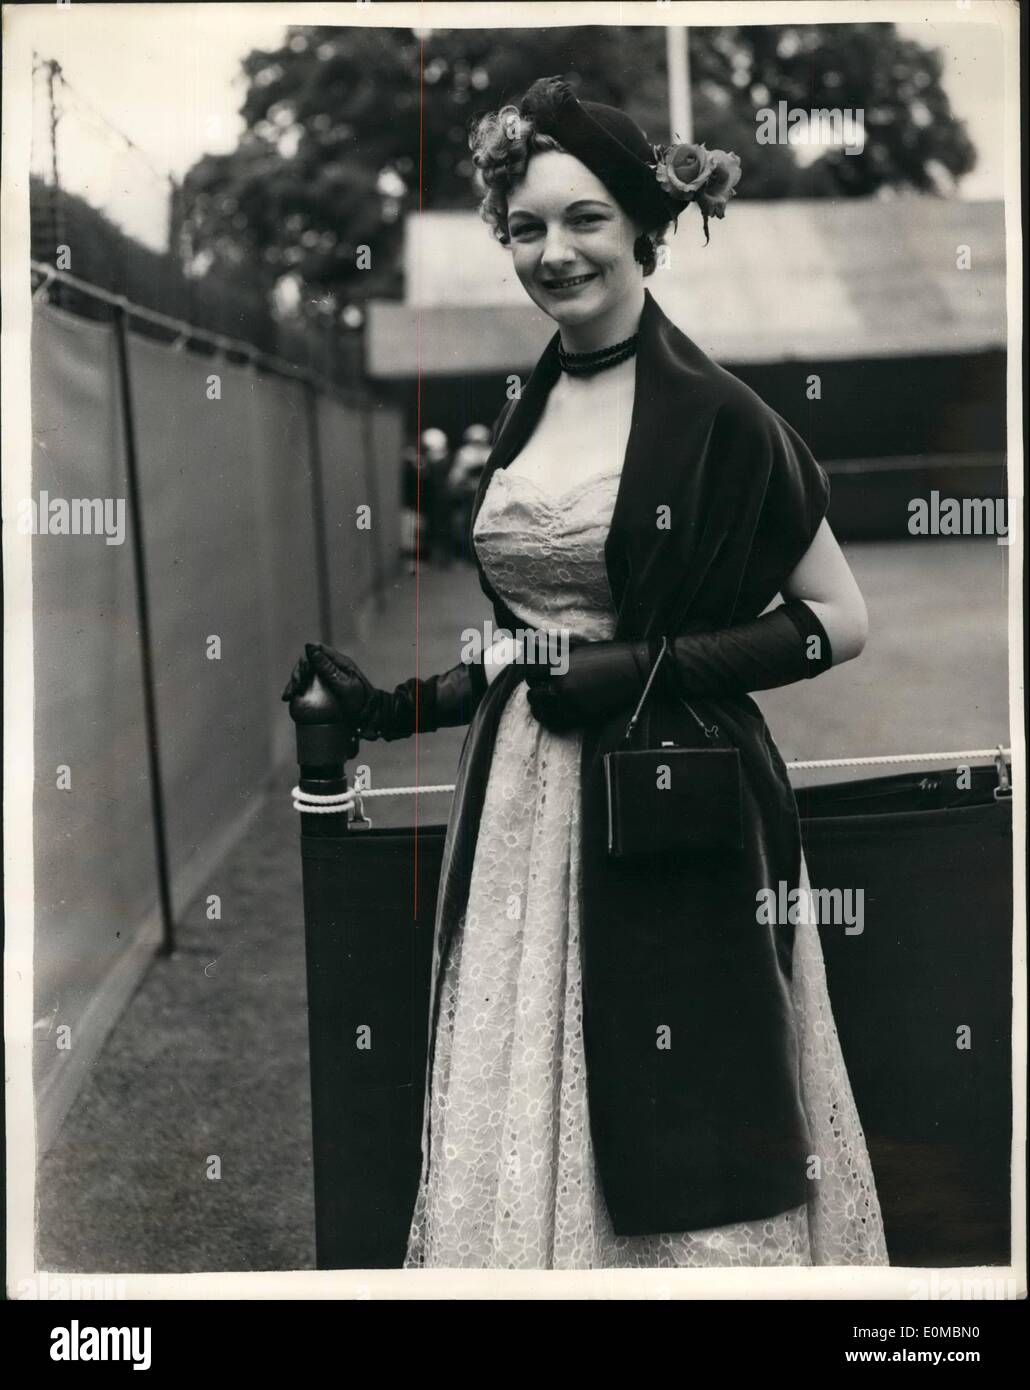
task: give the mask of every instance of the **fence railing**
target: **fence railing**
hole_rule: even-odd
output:
[[[302,640],[342,641],[362,633],[399,558],[402,423],[397,409],[357,390],[346,394],[309,371],[76,280],[75,288],[109,305],[110,322],[82,318],[45,302],[46,284],[72,276],[37,262],[32,330],[33,491],[24,510],[33,528],[37,1089],[41,1142],[51,1135],[154,949],[171,950],[184,908],[204,891],[209,915],[233,914],[215,874],[230,847],[246,832],[270,776],[293,752],[279,695]],[[131,331],[137,317],[174,335],[170,344]],[[74,1047],[56,1046],[61,1024],[70,1028]]]

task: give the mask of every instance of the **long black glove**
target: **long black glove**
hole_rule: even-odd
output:
[[[355,733],[364,739],[393,741],[414,734],[417,702],[419,732],[432,732],[439,728],[460,726],[470,722],[487,685],[483,663],[461,663],[446,671],[424,679],[411,678],[388,691],[375,688],[351,658],[322,643],[306,644],[305,655],[298,662],[281,696],[286,702],[306,688],[314,673],[318,674],[333,691]]]
[[[670,654],[678,670],[680,688],[689,696],[736,695],[785,685],[820,674],[832,665],[832,651],[828,636],[813,610],[802,600],[792,599],[756,620],[711,632],[684,635],[670,640]],[[530,667],[527,673],[528,703],[540,723],[555,732],[563,732],[634,707],[662,645],[659,637],[637,642],[595,642],[571,647],[566,674],[555,674],[546,667]]]

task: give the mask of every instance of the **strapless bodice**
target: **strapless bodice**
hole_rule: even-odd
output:
[[[562,493],[552,494],[524,475],[499,468],[492,477],[473,528],[473,543],[490,583],[514,615],[530,627],[564,629],[572,636],[588,641],[609,640],[614,634],[616,617],[605,566],[604,552],[622,467],[588,477]]]

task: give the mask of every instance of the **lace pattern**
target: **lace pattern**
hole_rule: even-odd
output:
[[[798,1023],[803,1097],[821,1167],[806,1205],[765,1220],[644,1237],[617,1237],[612,1230],[596,1174],[589,1129],[582,1031],[579,898],[580,850],[580,733],[551,734],[535,721],[519,683],[501,715],[477,843],[469,900],[444,966],[430,1090],[432,1150],[425,1156],[404,1267],[553,1268],[886,1264],[888,1260],[873,1175],[832,1017],[817,926],[796,928],[792,990]],[[602,553],[619,475],[600,474],[557,498],[503,469],[495,475],[477,520],[475,540],[492,582],[516,615],[534,627],[564,626],[589,641],[611,637],[615,621]]]

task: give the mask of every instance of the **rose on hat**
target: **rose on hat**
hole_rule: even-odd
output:
[[[707,244],[709,217],[723,218],[728,199],[733,196],[741,176],[740,160],[736,154],[720,150],[708,151],[704,144],[680,142],[668,146],[654,145],[656,179],[669,196],[684,203],[696,202],[702,214]]]
[[[610,190],[621,205],[647,228],[676,219],[683,205],[696,201],[702,215],[707,245],[709,216],[722,217],[742,173],[737,155],[675,140],[670,146],[651,144],[645,133],[625,111],[602,103],[579,100],[564,77],[557,75],[537,79],[522,98],[519,120],[527,120],[537,131],[554,136],[562,148],[585,164]]]

